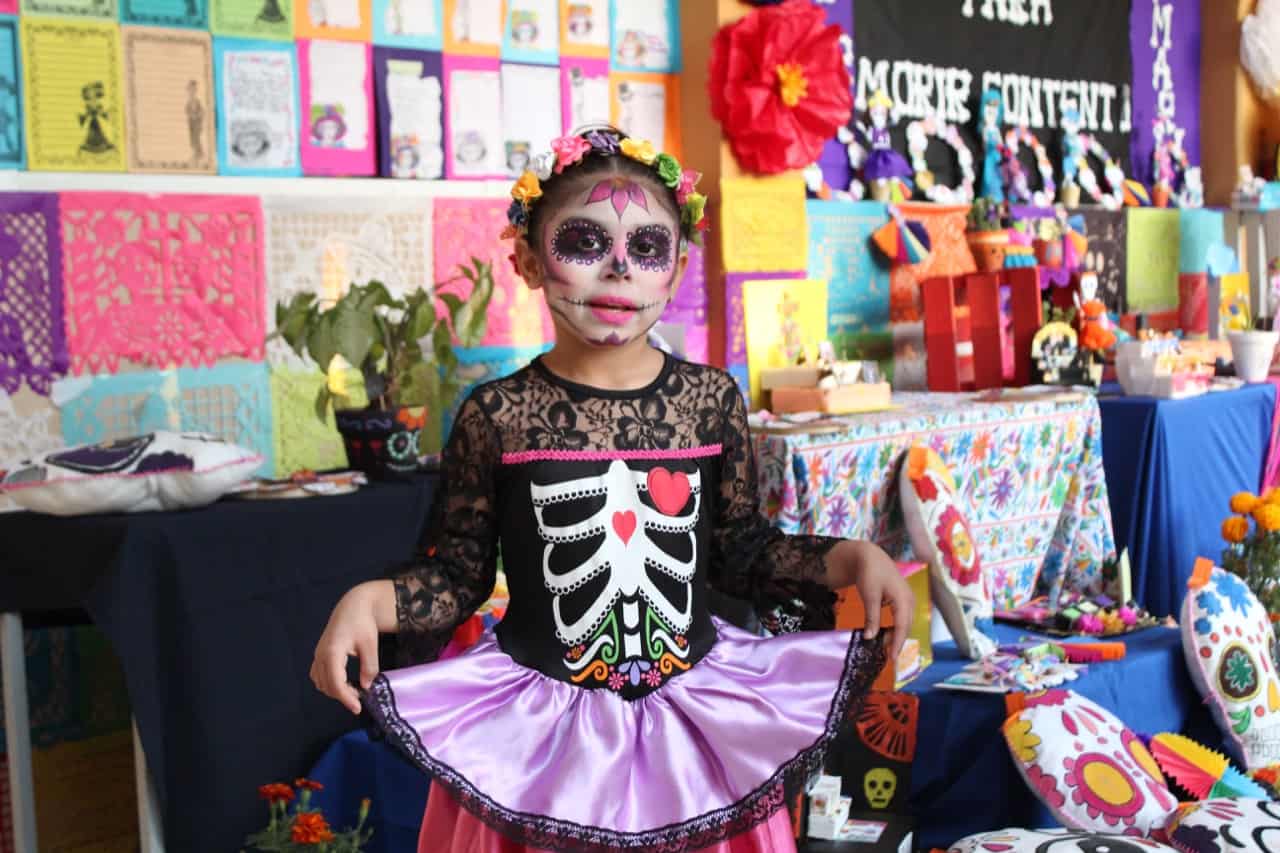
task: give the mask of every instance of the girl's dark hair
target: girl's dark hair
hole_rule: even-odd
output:
[[[676,220],[678,232],[680,225],[680,209],[674,190],[663,183],[653,168],[620,153],[604,154],[593,150],[584,157],[583,161],[570,167],[563,173],[555,174],[541,183],[542,195],[531,208],[528,226],[528,242],[537,251],[541,251],[543,228],[546,222],[574,193],[584,190],[591,180],[614,176],[623,177],[643,185]],[[574,134],[582,136],[591,131],[611,132],[624,139],[625,134],[613,127],[605,125],[581,128]]]

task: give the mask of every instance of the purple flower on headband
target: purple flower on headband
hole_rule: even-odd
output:
[[[528,224],[529,214],[523,203],[517,200],[513,200],[507,212],[508,219],[511,224],[517,227],[523,227]]]
[[[618,137],[610,131],[594,130],[588,132],[585,138],[591,144],[592,148],[598,152],[605,154],[617,154],[620,149],[620,145]]]

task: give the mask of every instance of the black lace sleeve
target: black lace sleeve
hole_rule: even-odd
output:
[[[495,478],[501,458],[501,441],[495,426],[475,400],[470,398],[461,406],[442,457],[442,479],[418,556],[410,568],[394,577],[399,632],[419,637],[402,637],[405,646],[412,646],[419,661],[426,659],[448,642],[453,630],[484,604],[495,586],[498,543]]]
[[[710,572],[711,584],[724,593],[753,603],[766,627],[775,633],[803,630],[825,630],[833,627],[835,595],[825,585],[825,555],[840,539],[816,536],[788,536],[773,526],[759,510],[757,476],[744,401],[738,388],[732,384],[721,393],[721,410],[726,413],[722,437],[722,466]]]

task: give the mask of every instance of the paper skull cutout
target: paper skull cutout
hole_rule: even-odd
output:
[[[893,798],[897,784],[897,780],[893,771],[887,768],[873,768],[866,773],[864,779],[864,790],[868,803],[875,809],[884,809],[888,808]]]
[[[1239,760],[1251,771],[1280,761],[1280,685],[1272,655],[1273,631],[1265,609],[1241,579],[1203,559],[1196,567],[1183,606],[1181,625],[1184,654],[1195,685],[1210,705],[1213,715]]]

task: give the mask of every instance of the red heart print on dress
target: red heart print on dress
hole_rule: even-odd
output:
[[[656,508],[665,515],[675,516],[683,509],[689,498],[691,490],[688,476],[683,472],[673,472],[661,467],[650,469],[647,479],[647,488]]]
[[[612,519],[613,528],[615,532],[622,540],[624,544],[628,544],[634,533],[636,528],[636,517],[634,511],[614,512]]]

